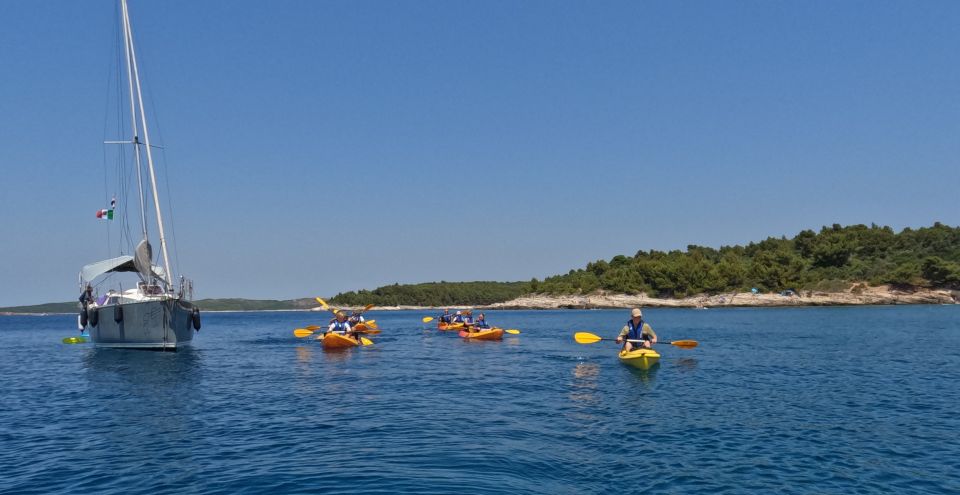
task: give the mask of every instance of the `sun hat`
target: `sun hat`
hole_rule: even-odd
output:
[[[631,315],[633,317],[642,317],[642,313],[640,309],[638,308],[634,308],[633,310],[632,308]]]

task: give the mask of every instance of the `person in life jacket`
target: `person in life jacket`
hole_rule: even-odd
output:
[[[449,309],[444,309],[444,313],[438,318],[440,323],[448,324],[453,322],[453,316],[449,314]]]
[[[623,351],[628,353],[637,344],[629,341],[634,340],[643,341],[639,345],[646,348],[651,348],[657,341],[657,336],[651,327],[642,318],[642,312],[638,307],[631,310],[631,318],[623,328],[615,342],[624,344]]]
[[[359,324],[365,322],[365,319],[359,311],[354,311],[351,315],[347,320],[347,322],[352,328]]]
[[[477,320],[474,324],[474,327],[478,329],[487,329],[491,328],[490,326],[485,319],[485,315],[481,312],[478,316]]]
[[[334,332],[345,335],[351,332],[351,327],[347,320],[347,316],[342,311],[338,311],[335,316],[335,320],[328,326],[327,333]]]
[[[457,311],[452,320],[453,323],[464,323],[464,319],[463,315],[461,311]]]
[[[462,323],[463,322],[465,326],[469,327],[473,326],[474,323],[472,315],[472,311],[468,310],[464,312],[462,319]]]

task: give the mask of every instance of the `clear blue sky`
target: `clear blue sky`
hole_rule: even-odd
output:
[[[960,2],[809,1],[591,2],[132,1],[131,10],[146,83],[166,151],[180,271],[195,279],[198,297],[292,298],[393,283],[441,280],[523,280],[565,272],[589,261],[644,249],[743,243],[834,223],[879,223],[897,227],[960,223]],[[108,0],[0,2],[0,208],[0,306],[74,299],[77,273],[81,265],[106,257],[104,225],[92,216],[105,202],[103,145],[108,83],[114,47],[115,4]]]

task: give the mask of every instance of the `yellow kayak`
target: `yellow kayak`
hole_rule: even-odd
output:
[[[658,362],[660,355],[652,349],[642,348],[638,349],[634,349],[628,352],[621,351],[618,356],[621,362],[629,366],[641,369],[648,369]]]
[[[469,332],[465,330],[462,330],[458,333],[461,337],[474,340],[501,340],[504,330],[500,328],[494,328],[486,330],[481,330],[474,332]]]
[[[317,337],[318,340],[322,340],[323,349],[339,349],[353,347],[360,345],[360,343],[354,337],[342,335],[333,331],[322,336]]]
[[[459,330],[464,327],[464,323],[439,323],[437,329],[443,331],[448,331]]]

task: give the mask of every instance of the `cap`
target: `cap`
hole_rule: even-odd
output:
[[[640,309],[638,308],[634,308],[633,310],[632,308],[631,315],[633,317],[642,317],[642,313]]]

